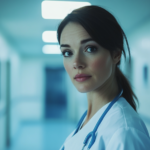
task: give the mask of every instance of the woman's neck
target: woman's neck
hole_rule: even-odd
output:
[[[85,121],[87,122],[93,117],[96,112],[106,104],[112,101],[119,93],[119,89],[117,83],[117,81],[113,79],[114,80],[109,81],[109,84],[108,82],[103,85],[97,89],[88,93],[87,92],[88,108],[86,119]]]

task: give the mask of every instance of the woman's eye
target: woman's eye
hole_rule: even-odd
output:
[[[92,53],[98,50],[97,49],[95,46],[90,46],[86,48],[86,51],[90,52],[88,53]],[[66,50],[62,52],[62,55],[65,57],[70,57],[72,54],[72,52]]]
[[[68,57],[70,52],[69,51],[65,51],[63,53],[62,51],[62,55],[65,57]],[[66,54],[66,55],[65,56],[65,54]]]
[[[88,51],[95,52],[97,49],[95,46],[90,46],[85,49]]]

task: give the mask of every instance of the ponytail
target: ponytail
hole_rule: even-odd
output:
[[[123,87],[123,92],[122,97],[124,97],[127,101],[133,108],[137,113],[137,108],[136,103],[134,99],[136,99],[136,100],[139,105],[138,99],[134,93],[129,82],[126,77],[125,77],[121,71],[117,66],[116,69],[116,77],[118,85],[122,84],[121,85],[122,89]]]

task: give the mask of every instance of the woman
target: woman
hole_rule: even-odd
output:
[[[119,68],[122,52],[126,58],[123,41],[125,39],[130,57],[130,51],[125,34],[113,15],[101,7],[95,6],[86,6],[81,8],[80,8],[73,11],[65,17],[58,27],[58,39],[63,57],[64,66],[72,82],[79,92],[83,93],[87,93],[88,108],[81,118],[76,128],[66,139],[60,150],[81,150],[85,149],[96,150],[146,150],[150,149],[150,138],[147,129],[145,125],[136,112],[136,102],[138,102],[136,95],[134,94],[128,81]]]

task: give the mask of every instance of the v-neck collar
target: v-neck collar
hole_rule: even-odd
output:
[[[78,131],[73,137],[73,135],[76,130],[77,129],[75,129],[67,140],[64,145],[65,148],[65,146],[69,147],[73,144],[74,145],[76,145],[76,141],[80,142],[77,144],[82,145],[82,144],[83,141],[81,140],[85,139],[85,138],[89,132],[93,131],[93,130],[97,123],[100,118],[107,107],[111,102],[110,102],[106,104],[97,111],[90,120],[86,123],[84,127],[79,130]],[[86,116],[85,117],[82,122],[80,126],[81,127],[85,120]],[[118,99],[116,103],[118,102],[118,100],[120,100],[121,97],[118,98],[120,99]]]
[[[76,141],[79,137],[81,138],[85,138],[86,134],[87,136],[87,131],[88,133],[93,130],[97,122],[107,107],[111,102],[110,102],[106,104],[97,111],[93,116],[85,125],[84,127],[79,130],[78,131],[75,135],[73,135],[76,129],[73,131],[70,137],[70,139],[69,137],[65,144],[66,146],[66,144],[71,142],[72,141]],[[86,116],[85,117],[82,122],[80,126],[81,127],[85,120]]]
[[[90,120],[83,127],[82,126],[85,121],[85,119],[86,119],[87,115],[85,117],[83,120],[79,128],[77,133],[76,134],[79,132],[82,131],[82,129],[84,129],[86,126],[89,126],[90,123],[94,120],[96,119],[99,119],[102,114],[105,110],[107,107],[111,102],[108,103],[103,106],[93,115],[92,118],[90,118]],[[98,121],[98,120],[97,120]],[[96,125],[96,124],[95,125]],[[82,128],[81,127],[82,127]],[[80,129],[81,128],[81,129]]]

